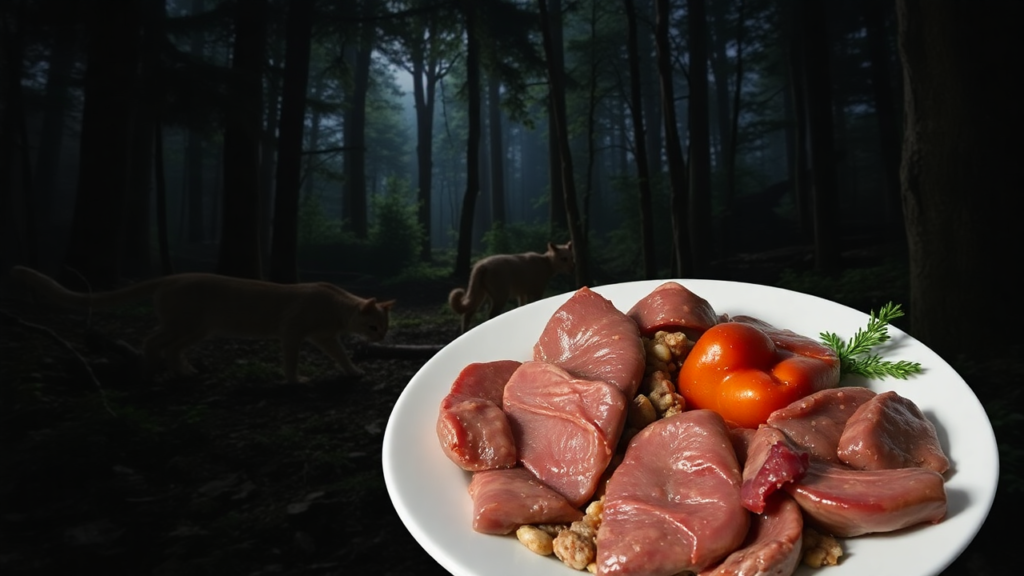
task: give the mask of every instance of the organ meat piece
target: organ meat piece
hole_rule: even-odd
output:
[[[645,352],[636,323],[619,310],[606,298],[584,286],[572,295],[550,318],[534,348],[534,360],[552,363],[564,369],[577,378],[601,380],[614,384],[631,400],[635,395],[645,369]]]
[[[801,558],[802,548],[803,518],[800,508],[792,498],[783,492],[779,492],[769,499],[764,512],[753,516],[749,533],[742,547],[728,556],[723,562],[714,568],[701,572],[699,576],[788,576],[794,572]]]
[[[441,447],[448,458],[465,470],[473,471],[513,467],[517,462],[517,453],[511,429],[502,408],[502,403],[504,388],[512,374],[521,365],[519,361],[502,360],[491,362],[469,364],[462,370],[452,385],[449,393],[441,402],[436,428]]]
[[[684,333],[690,341],[696,341],[702,333],[717,323],[718,319],[712,306],[705,300],[677,282],[667,282],[662,284],[636,303],[626,314],[636,322],[643,336],[653,336],[658,330],[679,331]]]
[[[521,463],[547,485],[561,494],[574,506],[584,505],[595,492],[601,477],[611,460],[625,421],[627,399],[617,387],[605,381],[577,379],[561,368],[545,362],[530,361],[524,363],[514,372],[505,388],[503,406],[509,420]]]
[[[763,513],[767,498],[785,484],[799,479],[806,471],[809,465],[809,455],[793,446],[783,432],[770,426],[761,426],[748,442],[745,463],[743,467],[741,494],[743,505],[749,510],[756,513]]]
[[[571,505],[559,494],[546,486],[523,467],[508,469],[483,471],[474,473],[468,489],[473,505],[473,529],[480,533],[493,534],[509,534],[523,524],[568,523],[581,519],[584,513]]]
[[[772,413],[767,420],[767,424],[784,432],[792,443],[810,454],[810,458],[839,463],[837,452],[840,437],[850,416],[865,402],[875,396],[875,392],[863,387],[841,387],[819,391],[808,396]]]
[[[747,534],[751,514],[740,503],[740,471],[724,420],[711,410],[692,410],[661,419],[643,429],[630,442],[622,462],[615,470],[606,487],[603,515],[597,538],[597,575],[619,575],[670,576],[686,570],[699,571],[717,562],[736,549]]]
[[[851,537],[869,533],[887,532],[926,522],[937,523],[946,515],[946,497],[943,477],[936,472],[923,468],[907,468],[867,471],[850,469],[845,466],[812,460],[810,468],[800,481],[784,486],[802,508],[808,521],[838,537]]]
[[[741,315],[732,317],[731,321],[748,324],[758,328],[769,336],[777,347],[800,356],[804,356],[818,359],[834,365],[835,375],[835,381],[839,380],[840,362],[835,351],[819,342],[790,330],[778,328],[762,320],[750,316]]]
[[[949,468],[949,461],[942,451],[934,426],[911,400],[900,396],[894,391],[880,393],[867,401],[850,417],[839,441],[838,450],[839,459],[854,468],[869,470],[892,468],[921,467],[943,473]]]

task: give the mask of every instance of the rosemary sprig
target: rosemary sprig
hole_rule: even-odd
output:
[[[858,374],[870,378],[883,378],[889,376],[899,379],[905,379],[909,376],[921,372],[921,366],[918,362],[884,360],[877,354],[868,354],[871,348],[889,340],[888,327],[891,320],[904,316],[899,304],[889,302],[881,308],[876,316],[872,309],[867,327],[859,329],[850,341],[846,342],[835,333],[825,332],[820,333],[821,341],[838,354],[841,364],[841,375]]]

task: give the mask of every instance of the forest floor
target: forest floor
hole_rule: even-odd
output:
[[[383,433],[393,405],[424,359],[354,357],[366,376],[345,379],[315,348],[304,349],[300,366],[308,385],[283,384],[276,343],[214,339],[196,347],[189,356],[201,374],[190,379],[140,379],[130,353],[153,327],[152,311],[145,306],[92,314],[52,310],[9,291],[0,300],[0,521],[0,572],[6,576],[54,574],[151,575],[236,575],[447,574],[412,538],[393,509],[384,483],[381,464]],[[398,299],[388,344],[444,345],[458,335],[458,320],[444,305],[451,282],[417,282],[406,285],[370,285],[351,289],[361,295]],[[994,528],[1019,508],[1020,494],[1002,495],[977,539],[946,573],[994,576],[1009,569],[1009,531]]]

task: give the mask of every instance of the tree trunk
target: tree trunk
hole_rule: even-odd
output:
[[[815,266],[818,270],[833,270],[839,267],[839,215],[833,118],[833,104],[830,65],[830,47],[827,33],[826,4],[816,0],[799,0],[802,26],[799,31],[803,45],[803,85],[806,91],[807,122],[813,195],[813,210]]]
[[[712,247],[711,170],[708,81],[707,23],[705,0],[688,0],[688,21],[690,64],[689,74],[690,94],[688,107],[689,151],[690,156],[689,171],[689,236],[691,251],[691,277],[706,276]]]
[[[433,130],[435,93],[437,77],[437,62],[432,56],[428,63],[422,39],[418,39],[411,52],[413,84],[413,93],[416,113],[417,141],[416,151],[417,163],[418,198],[418,219],[424,233],[420,249],[420,260],[428,263],[432,258],[431,248],[432,244],[433,160]]]
[[[154,169],[157,235],[159,252],[160,270],[161,274],[166,276],[172,274],[174,270],[170,253],[170,246],[167,207],[167,191],[164,164],[164,157],[163,134],[161,123],[156,123],[154,133]]]
[[[43,123],[41,128],[33,178],[32,219],[39,230],[50,230],[54,198],[56,193],[56,180],[61,172],[62,158],[67,112],[70,100],[78,38],[76,28],[69,26],[59,26],[54,29],[54,42],[49,61],[49,66],[43,102]],[[30,254],[31,259],[38,255]]]
[[[185,155],[186,189],[185,193],[187,214],[185,224],[185,238],[189,244],[200,244],[206,241],[207,237],[204,204],[206,199],[204,193],[204,138],[198,131],[189,129],[187,135]],[[203,53],[204,31],[198,27],[191,33],[190,44],[190,54],[193,58],[202,59]],[[192,0],[191,15],[196,16],[205,12],[204,0]]]
[[[262,70],[264,63],[264,47],[267,35],[266,24],[267,0],[253,0],[235,5],[235,35],[231,70],[232,74],[228,87],[229,103],[225,112],[226,124],[224,134],[224,186],[221,225],[220,251],[216,271],[221,274],[249,278],[262,278],[260,242],[260,146],[262,127]]]
[[[121,209],[127,196],[129,170],[131,133],[140,40],[140,8],[136,2],[129,0],[104,0],[96,3],[91,15],[91,36],[84,90],[78,183],[72,228],[64,271],[60,279],[72,288],[83,288],[81,278],[94,290],[112,286],[119,279],[121,246],[124,228]]]
[[[492,74],[489,78],[489,94],[488,98],[489,106],[489,137],[491,188],[491,205],[492,223],[498,223],[505,224],[507,219],[506,210],[504,162],[504,141],[502,131],[502,116],[500,106],[500,82],[496,76]]]
[[[286,25],[285,72],[282,91],[281,114],[277,149],[278,165],[276,177],[272,243],[271,250],[270,280],[282,283],[295,283],[298,279],[297,253],[299,200],[301,180],[303,132],[309,71],[314,0],[289,0]]]
[[[579,210],[574,182],[574,171],[568,133],[565,102],[564,68],[556,68],[556,62],[564,61],[561,57],[562,46],[555,43],[555,37],[561,38],[561,33],[552,33],[552,21],[549,17],[546,0],[538,0],[547,65],[549,85],[554,114],[555,125],[559,154],[561,161],[561,176],[566,213],[575,261],[575,276],[577,286],[585,286],[591,283],[589,268],[588,243],[584,224]]]
[[[350,229],[357,239],[368,239],[368,224],[366,174],[366,100],[369,87],[369,75],[371,62],[373,26],[365,22],[359,25],[359,41],[354,53],[354,75],[352,92],[349,98],[349,109],[344,122],[345,162],[345,182],[344,189],[345,207],[344,214]]]
[[[657,275],[657,266],[653,226],[653,220],[651,190],[643,112],[643,100],[641,86],[640,61],[638,46],[636,14],[633,0],[623,0],[627,21],[627,47],[630,76],[630,99],[629,106],[632,118],[634,149],[638,183],[638,203],[639,207],[643,273],[645,279],[654,279]]]
[[[1022,318],[1022,306],[1017,283],[1012,280],[1024,245],[1018,211],[1011,207],[1024,188],[1020,164],[1024,151],[1020,137],[1024,127],[1016,74],[1008,72],[1024,67],[1019,32],[1024,4],[1013,0],[985,3],[984,10],[973,4],[914,0],[897,0],[900,51],[903,67],[904,105],[904,132],[901,181],[910,263],[910,332],[947,359],[959,355],[991,354],[1020,339],[1015,319]],[[982,306],[974,313],[950,313],[966,305]]]
[[[688,237],[688,187],[686,167],[676,120],[671,48],[669,40],[669,0],[656,0],[656,21],[655,38],[661,90],[662,114],[664,125],[666,154],[668,163],[671,194],[671,215],[673,243],[675,254],[675,274],[681,277],[692,273],[690,258],[691,254]]]
[[[468,132],[466,146],[466,186],[461,208],[456,259],[454,273],[457,278],[468,277],[470,270],[473,234],[473,225],[477,196],[479,191],[480,99],[480,52],[477,26],[478,8],[474,0],[461,0],[461,8],[464,16],[467,38],[466,69],[466,93],[468,104]]]
[[[557,134],[556,103],[549,84],[547,118],[548,116],[548,149],[550,192],[549,214],[550,218],[550,235],[552,239],[557,238],[569,228],[565,203],[565,193],[562,175],[562,162]],[[553,47],[563,47],[562,5],[561,0],[552,0],[549,7],[550,11],[547,19],[541,23],[550,33]],[[560,48],[548,58],[556,58],[547,68],[555,70],[555,74],[564,75],[564,51]]]
[[[4,65],[4,72],[0,81],[0,102],[5,103],[0,112],[0,208],[3,214],[3,235],[0,239],[0,263],[10,260],[24,262],[32,266],[36,265],[37,253],[35,221],[32,206],[32,180],[31,161],[27,153],[30,148],[21,82],[25,47],[24,36],[19,22],[13,22],[14,29],[8,29],[7,19],[0,21],[0,32],[3,36],[0,46],[0,64]],[[8,246],[19,248],[8,252]]]
[[[883,0],[868,0],[863,3],[865,25],[868,37],[868,48],[871,67],[871,83],[872,93],[879,132],[879,150],[882,169],[884,212],[886,219],[886,229],[890,237],[902,241],[905,237],[900,196],[899,167],[900,160],[899,121],[894,100],[894,94],[886,29],[886,12],[891,9],[891,4]]]

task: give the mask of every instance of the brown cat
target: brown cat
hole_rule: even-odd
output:
[[[102,308],[123,305],[152,296],[160,324],[144,343],[144,355],[148,365],[157,366],[162,362],[173,374],[184,376],[196,373],[185,358],[184,350],[213,335],[248,338],[278,338],[282,344],[284,373],[289,383],[300,381],[297,373],[298,353],[302,340],[309,340],[335,361],[341,370],[352,376],[362,372],[352,364],[338,337],[345,334],[357,334],[374,341],[382,339],[388,330],[390,309],[395,301],[380,302],[359,297],[328,283],[281,284],[202,273],[183,273],[145,281],[120,289],[106,292],[82,293],[67,290],[50,277],[29,268],[18,266],[12,269],[11,276],[26,284],[42,301],[73,308]]]
[[[562,245],[549,243],[546,253],[529,252],[518,254],[502,254],[485,257],[475,264],[471,273],[468,289],[456,288],[449,293],[449,304],[453,311],[462,316],[461,331],[467,331],[474,315],[483,302],[487,299],[491,301],[489,318],[493,318],[502,312],[508,300],[515,296],[520,306],[541,298],[551,277],[559,273],[570,273],[575,265],[571,242]]]

